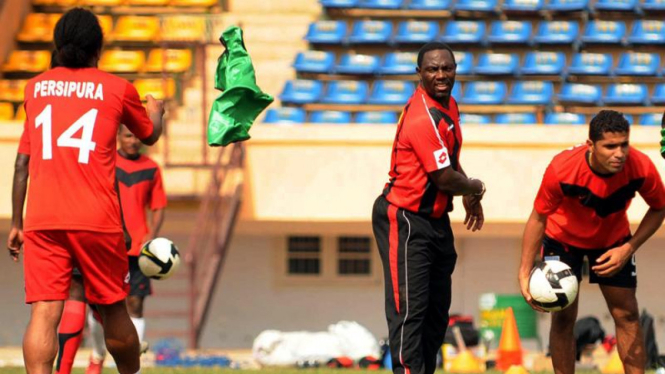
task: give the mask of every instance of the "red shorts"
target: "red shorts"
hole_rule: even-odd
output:
[[[24,232],[24,267],[26,303],[41,301],[68,299],[73,267],[78,268],[83,276],[86,298],[89,303],[107,305],[125,299],[129,289],[129,276],[128,259],[123,233],[104,233],[88,231],[44,230]]]

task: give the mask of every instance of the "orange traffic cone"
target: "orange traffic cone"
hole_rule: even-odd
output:
[[[529,373],[523,366],[519,365],[513,365],[504,373],[507,374],[529,374]]]
[[[617,350],[615,349],[609,359],[607,363],[600,372],[606,374],[624,374],[624,367]]]
[[[496,368],[503,371],[508,369],[513,365],[522,365],[522,353],[519,335],[513,310],[510,306],[505,312],[505,317],[503,323],[501,336],[497,353]]]

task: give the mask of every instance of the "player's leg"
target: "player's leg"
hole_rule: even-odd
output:
[[[607,303],[610,312],[614,320],[616,328],[617,346],[619,355],[623,363],[626,374],[641,374],[645,372],[646,360],[646,352],[642,333],[639,322],[639,314],[638,303],[636,297],[636,288],[629,288],[604,285],[600,285],[601,289]]]
[[[88,323],[91,340],[91,346],[92,350],[88,365],[85,374],[101,374],[107,351],[106,348],[103,327],[101,323],[101,317],[98,312],[96,306],[92,305],[88,314]]]
[[[138,263],[138,256],[129,256],[130,282],[130,292],[127,301],[128,312],[136,328],[141,344],[141,351],[144,352],[148,347],[147,342],[145,342],[145,320],[143,315],[145,300],[145,298],[152,293],[150,279],[141,272]]]
[[[102,317],[103,325],[108,327],[104,329],[105,343],[108,351],[113,357],[116,363],[118,370],[121,374],[133,374],[139,372],[140,366],[140,350],[138,336],[135,328],[128,314],[125,301],[121,300],[113,304],[103,305],[99,305],[99,310]]]
[[[61,316],[64,304],[63,300],[57,301],[39,301],[31,303],[31,313],[30,320],[23,341],[23,350],[25,366],[27,374],[51,374],[58,349],[57,329]]]
[[[86,308],[84,300],[84,291],[82,278],[79,271],[75,270],[72,279],[69,298],[65,303],[63,313],[58,330],[59,353],[56,361],[55,368],[57,374],[70,374],[76,354],[80,346],[82,340],[85,321]]]

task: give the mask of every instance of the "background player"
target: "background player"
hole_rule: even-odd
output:
[[[639,311],[635,293],[637,284],[634,254],[644,242],[659,229],[665,218],[665,190],[655,166],[646,155],[629,146],[630,123],[618,111],[602,110],[591,120],[589,128],[589,138],[585,144],[557,154],[547,168],[531,214],[524,231],[519,279],[522,293],[528,303],[532,301],[528,288],[529,275],[536,255],[541,248],[541,259],[555,259],[567,263],[581,280],[584,256],[588,258],[591,283],[598,283],[615,323],[618,349],[626,374],[644,373],[646,360],[644,343],[639,323]],[[577,317],[579,296],[573,304],[562,311],[553,313],[550,334],[550,345],[554,369],[557,374],[573,374],[575,367],[575,344],[573,329]],[[631,235],[626,211],[637,191],[650,206],[633,237]]]

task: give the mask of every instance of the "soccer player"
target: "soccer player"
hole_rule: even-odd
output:
[[[397,374],[433,374],[436,368],[436,356],[443,342],[448,323],[451,298],[451,278],[457,258],[449,216],[454,196],[463,195],[463,204],[466,210],[465,225],[473,231],[481,229],[484,221],[481,200],[486,188],[480,180],[467,177],[459,162],[462,139],[457,102],[451,95],[455,81],[456,64],[452,50],[443,43],[428,43],[421,48],[418,54],[416,70],[420,79],[420,84],[402,112],[393,146],[388,183],[374,204],[372,216],[373,229],[383,264],[385,279],[385,303],[393,372]]]
[[[638,304],[636,297],[637,273],[635,263],[635,251],[662,226],[665,215],[665,189],[655,166],[647,156],[629,145],[630,125],[620,112],[602,109],[590,122],[588,139],[585,144],[564,151],[555,156],[546,170],[531,213],[524,231],[519,279],[521,291],[527,302],[533,305],[528,287],[529,277],[535,258],[539,251],[542,260],[555,259],[568,264],[581,281],[583,261],[586,256],[590,267],[590,283],[598,283],[615,323],[618,351],[627,374],[644,373],[646,356],[639,320]],[[578,311],[579,296],[567,309],[553,313],[550,334],[550,346],[555,374],[573,374],[575,367],[575,342],[573,331]],[[626,211],[636,193],[640,194],[650,207],[633,236],[631,234]]]
[[[103,34],[97,18],[92,12],[75,7],[63,15],[54,29],[55,56],[60,66],[30,79],[25,90],[26,121],[16,160],[12,198],[13,212],[8,244],[9,253],[17,262],[23,245],[26,302],[31,305],[31,317],[22,343],[27,374],[42,374],[51,373],[58,346],[56,335],[64,303],[68,297],[73,267],[80,270],[86,287],[85,294],[87,301],[97,305],[105,327],[105,342],[121,374],[131,374],[140,372],[139,341],[125,304],[129,280],[127,255],[122,228],[118,196],[115,189],[115,142],[119,124],[123,123],[146,144],[155,144],[162,132],[163,103],[147,96],[147,114],[134,87],[125,80],[100,71],[96,67],[102,50]],[[25,224],[22,215],[27,192],[27,202]]]

